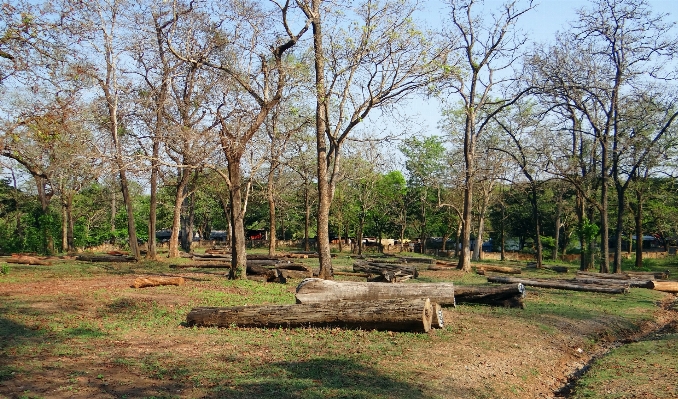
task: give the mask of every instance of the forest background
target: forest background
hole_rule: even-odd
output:
[[[518,250],[533,253],[537,261],[564,253],[581,253],[581,268],[621,272],[621,256],[635,249],[636,265],[642,266],[642,237],[668,251],[678,236],[678,197],[676,193],[676,18],[665,13],[668,1],[618,0],[565,3],[573,14],[549,37],[541,31],[554,4],[533,2],[455,1],[440,2],[388,1],[325,2],[321,1],[183,2],[63,1],[2,3],[0,18],[0,119],[0,141],[3,181],[0,190],[0,252],[67,252],[111,242],[125,246],[136,256],[157,257],[156,231],[170,230],[168,257],[179,257],[179,247],[190,251],[191,237],[210,237],[212,231],[225,231],[234,255],[231,278],[243,277],[248,231],[266,231],[270,252],[276,251],[276,239],[291,240],[308,250],[311,237],[320,255],[321,276],[331,277],[331,241],[352,238],[359,253],[366,237],[419,241],[426,248],[451,249],[461,269],[470,270],[470,260],[483,258],[483,246],[472,243],[493,240],[493,250],[507,250],[507,237],[516,238]]]

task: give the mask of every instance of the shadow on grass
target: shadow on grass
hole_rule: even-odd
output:
[[[322,398],[326,397],[341,398],[402,398],[423,399],[427,398],[418,385],[403,381],[404,377],[396,375],[387,375],[376,369],[353,360],[340,358],[320,358],[303,361],[273,363],[239,379],[229,381],[228,385],[220,384],[214,388],[215,397],[224,398],[239,398],[248,397],[280,399],[291,398]]]

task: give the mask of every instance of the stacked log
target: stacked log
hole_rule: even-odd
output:
[[[302,281],[296,288],[296,302],[300,304],[335,302],[344,301],[370,301],[388,299],[405,299],[428,298],[434,303],[451,306],[455,305],[455,287],[453,283],[420,283],[412,284],[390,283],[377,283],[340,281],[326,280],[315,278],[310,278]]]
[[[185,284],[184,278],[180,277],[140,277],[135,279],[132,285],[133,288],[142,288],[160,286],[171,285],[180,286]]]
[[[353,265],[353,272],[359,272],[368,273],[378,275],[382,274],[382,271],[388,271],[399,272],[410,275],[414,278],[418,278],[418,271],[416,267],[410,266],[403,264],[398,264],[382,263],[374,262],[356,261]]]
[[[486,278],[488,282],[508,284],[512,284],[521,283],[526,286],[560,289],[576,291],[593,292],[617,294],[622,293],[627,293],[629,289],[627,285],[623,286],[609,286],[593,284],[578,283],[574,280],[548,279],[527,279],[510,277],[496,276],[491,276]]]
[[[226,308],[206,307],[192,309],[187,316],[188,326],[223,327],[235,326],[244,327],[274,328],[283,327],[289,328],[300,327],[337,327],[353,329],[428,332],[431,328],[434,312],[430,299],[351,301],[286,305],[274,305],[242,306]]]

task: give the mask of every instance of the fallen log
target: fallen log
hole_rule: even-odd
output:
[[[393,283],[377,283],[325,280],[316,278],[304,279],[297,287],[295,297],[298,304],[320,303],[344,301],[369,301],[387,299],[405,299],[428,298],[433,302],[443,306],[454,305],[455,287],[453,283],[413,283],[409,284]]]
[[[14,256],[4,259],[5,263],[18,264],[32,265],[47,266],[51,266],[53,262],[39,259],[33,256]]]
[[[629,276],[624,273],[602,273],[582,271],[577,271],[577,277],[583,277],[600,279],[617,280],[628,280]]]
[[[456,267],[441,265],[436,264],[436,265],[429,266],[428,270],[435,271],[452,271],[457,270]]]
[[[586,284],[577,284],[567,280],[551,279],[528,279],[500,276],[491,276],[487,277],[488,282],[507,284],[508,283],[521,283],[526,286],[559,289],[576,291],[593,292],[617,294],[622,293],[628,293],[628,287],[605,286]]]
[[[542,265],[539,269],[537,266],[537,262],[528,262],[526,266],[528,269],[532,269],[547,270],[554,271],[558,273],[568,273],[569,269],[567,267],[563,266],[556,266]]]
[[[226,263],[222,262],[211,261],[213,262],[193,262],[177,264],[170,264],[169,267],[172,268],[227,268],[231,268],[230,262]]]
[[[172,285],[179,286],[184,285],[185,282],[183,277],[139,277],[134,280],[132,287],[135,288],[142,288],[159,286]]]
[[[409,274],[404,273],[400,271],[394,272],[395,271],[382,270],[380,275],[374,276],[370,276],[367,278],[367,282],[384,282],[389,283],[404,282],[410,279],[412,276]]]
[[[678,293],[678,281],[653,281],[653,289],[659,291],[673,293]]]
[[[368,273],[364,273],[346,272],[335,271],[334,270],[333,275],[338,276],[348,276],[355,277],[368,278],[372,276],[372,275]]]
[[[639,276],[647,276],[645,275],[653,276],[652,280],[668,279],[670,272],[671,271],[667,270],[662,272],[661,271],[657,272],[634,271],[629,271],[623,272],[628,275],[632,278]],[[641,278],[645,280],[645,277]]]
[[[95,262],[109,262],[113,263],[120,262],[134,262],[138,261],[133,257],[127,256],[99,255],[89,255],[83,254],[77,256],[76,260],[80,261]]]
[[[652,289],[653,285],[652,280],[628,279],[607,279],[591,278],[584,276],[578,276],[574,280],[568,280],[577,283],[588,284],[611,285],[616,285],[639,288],[647,288]]]
[[[275,266],[277,269],[284,270],[291,270],[307,272],[305,271],[311,271],[311,268],[306,265],[299,263],[280,263]]]
[[[436,260],[432,258],[414,257],[413,257],[396,256],[397,259],[404,263],[411,263],[430,264],[435,264]]]
[[[309,269],[307,270],[296,270],[290,269],[276,268],[276,269],[280,275],[287,279],[289,278],[294,279],[303,279],[313,277],[313,271]]]
[[[452,267],[456,268],[458,264],[454,262],[445,261],[441,260],[436,260],[435,263],[435,265],[442,266]]]
[[[433,312],[431,301],[427,299],[398,300],[348,301],[328,303],[318,303],[287,305],[272,305],[242,306],[226,308],[206,307],[192,309],[187,316],[187,322],[189,326],[221,327],[237,326],[242,327],[276,328],[281,327],[291,328],[298,327],[338,327],[350,329],[428,332],[431,327]]]
[[[485,304],[495,306],[500,306],[512,308],[524,308],[525,287],[520,282],[508,285],[490,286],[455,286],[455,300],[457,304],[463,303],[480,304]]]
[[[494,272],[500,273],[511,274],[520,274],[523,272],[517,268],[501,266],[487,265],[478,265],[475,270],[482,270],[483,272],[477,274],[484,274],[484,272]]]
[[[418,277],[418,272],[415,267],[409,266],[402,264],[393,264],[370,262],[360,261],[356,261],[353,265],[353,272],[361,272],[379,275],[381,274],[383,270],[396,272],[400,271],[404,273],[409,274],[416,278]]]

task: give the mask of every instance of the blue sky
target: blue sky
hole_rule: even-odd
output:
[[[576,19],[576,10],[586,6],[592,2],[586,0],[536,0],[537,6],[519,20],[518,26],[528,37],[530,42],[543,43],[552,41],[558,31],[564,31],[568,29],[568,23]],[[411,130],[416,129],[421,133],[438,134],[437,125],[440,118],[440,104],[435,100],[416,99],[406,106],[409,113],[415,115],[420,123]],[[431,28],[439,27],[447,13],[445,0],[429,0],[425,10],[420,14],[420,18]],[[666,13],[670,14],[666,21],[678,21],[678,0],[648,0],[655,13]],[[488,12],[498,9],[507,0],[485,0],[483,6]],[[527,0],[523,0],[524,5]]]

